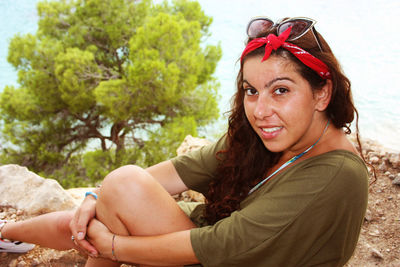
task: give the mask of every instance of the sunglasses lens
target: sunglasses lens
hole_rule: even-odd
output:
[[[247,31],[247,35],[252,38],[254,38],[262,36],[272,27],[274,23],[272,21],[265,19],[256,19],[252,21],[249,24]]]
[[[300,20],[293,20],[285,22],[284,22],[278,26],[278,35],[279,35],[290,27],[292,27],[292,29],[288,38],[289,41],[294,40],[298,38],[304,34],[305,32],[309,30],[312,24],[312,21]]]

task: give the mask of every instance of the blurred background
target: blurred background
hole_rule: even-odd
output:
[[[206,43],[215,44],[220,43],[223,55],[218,64],[215,74],[220,84],[220,109],[221,115],[229,109],[230,99],[235,90],[235,80],[238,69],[237,61],[244,47],[244,40],[246,39],[245,28],[250,18],[259,15],[264,15],[276,20],[285,17],[305,16],[317,20],[316,28],[328,42],[341,63],[345,72],[351,80],[355,102],[360,114],[360,128],[362,137],[376,140],[387,148],[396,151],[400,151],[400,89],[400,51],[398,47],[400,40],[398,32],[396,19],[400,13],[400,1],[388,0],[354,0],[320,1],[314,0],[292,1],[229,0],[198,0],[206,15],[210,16],[214,19],[210,29],[211,36],[207,38]],[[1,33],[0,46],[0,92],[7,85],[17,85],[17,73],[7,61],[8,47],[10,39],[16,34],[35,33],[38,19],[36,11],[37,0],[0,0],[0,29]],[[219,124],[223,124],[225,120],[221,118]]]

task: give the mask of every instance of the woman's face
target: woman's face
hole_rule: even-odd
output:
[[[318,116],[315,116],[321,105],[314,94],[309,84],[296,70],[293,64],[287,59],[277,56],[272,56],[265,61],[261,62],[261,56],[253,56],[245,60],[243,70],[244,106],[247,118],[254,130],[261,139],[267,149],[273,152],[288,152],[298,154],[314,143],[321,133],[315,121]]]

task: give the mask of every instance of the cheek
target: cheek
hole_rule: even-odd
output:
[[[285,114],[287,118],[296,121],[299,123],[305,122],[310,120],[313,116],[315,108],[314,109],[314,104],[310,99],[306,98],[298,98],[291,102],[281,108],[281,112]]]
[[[254,106],[250,101],[246,101],[246,98],[243,103],[245,115],[249,122],[252,123],[254,120],[254,115],[253,117],[254,111]]]

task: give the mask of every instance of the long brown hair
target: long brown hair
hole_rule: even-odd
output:
[[[216,178],[211,182],[207,196],[205,215],[207,221],[212,224],[223,218],[228,217],[234,211],[240,209],[240,202],[246,198],[250,190],[257,182],[261,180],[268,170],[274,166],[282,154],[270,152],[264,145],[247,120],[244,109],[243,70],[243,64],[247,58],[263,54],[265,50],[265,45],[246,55],[241,64],[237,79],[237,91],[233,98],[228,124],[227,141],[227,150],[221,152],[223,156],[217,170]],[[337,60],[326,41],[316,30],[312,29],[321,45],[321,52],[311,31],[297,40],[292,42],[321,60],[328,66],[332,77],[332,94],[330,102],[325,112],[333,125],[337,128],[343,128],[346,134],[351,134],[350,125],[356,114],[356,135],[359,148],[361,148],[358,126],[358,112],[354,105],[351,92],[351,84],[349,80],[344,74]],[[290,60],[302,77],[308,81],[313,91],[321,89],[326,82],[314,71],[302,63],[287,50],[281,48],[272,52],[271,56],[277,56]],[[272,30],[266,34],[272,33],[276,34],[276,28]]]

